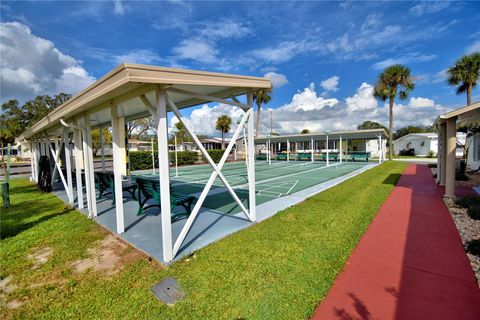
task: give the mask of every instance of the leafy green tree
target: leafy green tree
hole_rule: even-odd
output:
[[[381,101],[389,101],[389,145],[392,146],[393,134],[392,136],[393,120],[393,109],[396,97],[398,96],[400,100],[406,100],[411,90],[413,90],[415,86],[411,73],[410,68],[397,64],[385,68],[384,71],[379,74],[374,90],[374,96]],[[392,160],[393,156],[393,148],[389,147],[389,160]]]
[[[467,94],[467,105],[471,104],[472,89],[476,86],[478,81],[480,81],[480,52],[475,52],[471,54],[460,57],[462,58],[457,59],[454,65],[448,69],[448,83],[453,86],[457,86],[456,92],[457,96],[466,92]]]
[[[412,125],[397,129],[394,135],[395,140],[406,135],[413,133],[423,133],[434,132],[436,131],[434,127],[430,126],[415,126]]]
[[[216,130],[220,131],[222,134],[222,149],[226,149],[225,148],[224,134],[230,131],[231,127],[232,119],[226,115],[223,115],[219,117],[216,122]]]
[[[255,136],[258,137],[259,135],[260,121],[261,105],[264,104],[268,104],[271,100],[271,94],[272,90],[270,89],[262,89],[255,92],[253,98],[257,105],[257,112],[256,127],[256,131]]]
[[[100,130],[101,129],[97,128],[91,131],[92,141],[92,147],[93,155],[96,156],[101,147],[100,134]],[[104,140],[104,144],[108,144],[112,143],[112,137],[111,133],[107,127],[102,128]]]
[[[377,122],[371,121],[364,121],[363,123],[357,126],[358,131],[359,130],[378,129],[384,129],[389,135],[389,130],[383,125]]]
[[[310,132],[310,130],[308,129],[303,129],[301,132],[301,134],[309,134]]]

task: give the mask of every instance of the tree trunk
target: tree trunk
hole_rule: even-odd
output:
[[[471,105],[471,94],[473,85],[472,84],[468,84],[467,93],[467,106]]]
[[[258,138],[259,134],[260,121],[260,117],[261,105],[260,103],[257,103],[257,113],[256,126],[255,137]]]
[[[224,137],[224,133],[222,130],[222,150],[225,150],[225,144]]]
[[[393,111],[394,101],[394,97],[390,97],[389,104],[389,160],[392,160],[393,158],[393,142],[392,144],[393,138],[393,129],[392,131],[393,125]]]

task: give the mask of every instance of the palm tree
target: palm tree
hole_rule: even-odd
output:
[[[222,135],[222,149],[226,149],[225,148],[224,134],[230,131],[230,127],[232,122],[232,119],[226,115],[223,115],[219,117],[216,122],[216,130],[221,131]]]
[[[459,95],[467,92],[467,105],[471,105],[471,100],[472,90],[480,79],[480,52],[475,52],[471,54],[460,57],[462,58],[457,59],[454,65],[448,69],[448,83],[453,86],[457,86],[456,94]]]
[[[308,129],[303,129],[301,132],[301,134],[309,134],[310,132],[310,130]]]
[[[374,90],[374,96],[384,102],[388,99],[389,101],[389,160],[392,160],[393,156],[392,132],[393,122],[393,108],[397,94],[401,100],[407,99],[410,91],[414,89],[415,85],[410,74],[410,68],[398,64],[385,68],[383,72],[379,74]]]
[[[257,109],[256,130],[256,137],[260,136],[259,135],[260,119],[261,104],[267,104],[270,102],[271,98],[271,89],[262,89],[255,92],[253,98],[257,105]]]

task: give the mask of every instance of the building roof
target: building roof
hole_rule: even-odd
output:
[[[260,143],[268,141],[285,142],[288,140],[293,142],[298,141],[310,141],[311,139],[324,140],[327,136],[331,139],[339,139],[340,137],[343,139],[378,139],[380,135],[383,138],[387,138],[386,130],[382,129],[369,129],[365,130],[352,130],[329,132],[323,132],[303,134],[282,135],[276,136],[264,136],[256,138],[254,142]]]
[[[186,90],[202,95],[208,95],[223,99],[244,94],[249,90],[271,88],[271,81],[265,78],[200,71],[135,64],[121,64],[79,93],[58,107],[22,134],[18,140],[28,139],[35,135],[46,134],[58,135],[62,133],[54,128],[60,128],[60,118],[68,121],[81,117],[89,112],[91,119],[91,123],[93,127],[111,122],[109,106],[118,105],[119,116],[124,117],[129,120],[145,117],[150,115],[149,111],[140,98],[144,94],[153,105],[155,101],[155,89],[160,85],[167,90],[172,89]],[[189,107],[211,101],[202,97],[192,98],[192,96],[173,91],[168,93],[179,109]]]
[[[420,139],[436,139],[438,138],[438,134],[433,132],[431,133],[411,133],[401,137],[393,141],[393,143],[404,140],[411,139],[419,138]]]
[[[480,123],[480,101],[477,102],[470,105],[462,107],[446,113],[439,116],[436,120],[434,124],[436,125],[441,123],[449,119],[456,118],[459,126],[467,125],[474,123]]]

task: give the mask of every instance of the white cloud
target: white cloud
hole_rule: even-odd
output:
[[[211,63],[215,62],[218,51],[212,45],[201,39],[184,39],[178,46],[173,49],[173,51],[178,59],[188,59],[197,61],[205,63]]]
[[[476,41],[468,47],[466,49],[466,53],[470,54],[471,53],[476,52],[480,52],[480,41]]]
[[[232,123],[231,127],[230,134],[233,133],[237,126],[237,122],[244,114],[243,110],[238,107],[224,104],[218,104],[211,106],[205,104],[200,107],[192,111],[190,117],[186,118],[187,122],[196,134],[202,134],[214,136],[219,136],[220,132],[215,130],[215,125],[218,118],[222,115],[227,115],[232,119]],[[171,122],[171,127],[179,120],[174,117]]]
[[[339,76],[333,76],[329,78],[324,80],[320,83],[321,86],[324,90],[329,91],[335,92],[338,90]]]
[[[275,72],[267,72],[263,77],[268,79],[272,82],[272,86],[275,88],[278,88],[288,83],[288,79],[287,78],[284,74],[280,74]]]
[[[368,120],[378,122],[388,127],[388,103],[379,104],[373,95],[373,85],[366,83],[362,83],[353,95],[343,100],[334,98],[327,99],[317,94],[313,83],[301,91],[294,94],[290,102],[273,109],[273,130],[279,134],[298,133],[303,129],[308,129],[314,132],[326,130],[347,130],[356,129],[358,125]],[[447,112],[448,108],[439,105],[431,99],[422,97],[412,97],[406,104],[398,103],[394,104],[394,129],[410,125],[431,125],[438,115]],[[236,127],[236,123],[243,113],[242,109],[221,104],[217,104],[212,106],[204,105],[192,111],[191,116],[187,119],[197,133],[219,136],[219,132],[214,130],[216,120],[221,114],[226,114],[232,118],[232,133]],[[270,113],[263,108],[261,113],[260,128],[261,134],[267,134],[270,129]],[[177,119],[172,119],[171,126],[175,123]]]
[[[448,70],[447,68],[440,71],[436,74],[434,76],[432,80],[432,83],[438,83],[445,82],[448,78]]]
[[[114,13],[117,15],[124,15],[128,9],[128,7],[120,0],[115,0],[114,3]]]
[[[414,108],[433,107],[435,106],[435,102],[431,99],[418,97],[412,97],[409,101],[408,106]]]
[[[1,64],[1,79],[0,83],[2,90],[1,100],[12,99],[26,100],[41,94],[56,94],[62,91],[73,94],[83,89],[95,80],[80,64],[76,59],[59,51],[51,41],[33,35],[29,27],[18,22],[0,23],[0,32],[2,39],[0,44]]]
[[[285,62],[290,60],[299,53],[303,51],[302,49],[303,45],[299,43],[292,41],[283,42],[278,45],[274,47],[267,47],[255,50],[250,53],[256,58],[269,63],[280,63]]]
[[[450,4],[449,1],[422,1],[409,9],[410,13],[416,16],[421,16],[425,14],[429,14],[437,12],[442,10],[448,8]]]
[[[346,101],[346,107],[348,112],[352,112],[354,111],[361,110],[374,109],[378,107],[377,101],[373,95],[374,90],[373,86],[364,82],[357,90],[353,97],[347,97],[345,101]]]
[[[174,54],[173,59],[178,60],[191,60],[203,63],[218,63],[223,68],[229,69],[231,64],[224,59],[218,59],[219,50],[217,47],[220,40],[238,39],[244,37],[252,32],[250,28],[241,23],[230,20],[221,20],[223,21],[211,22],[200,22],[197,27],[190,31],[190,36],[183,40],[171,50]]]
[[[401,56],[393,58],[389,58],[379,62],[378,62],[372,65],[373,69],[380,70],[394,64],[405,64],[421,62],[427,62],[432,60],[436,58],[438,56],[434,55],[426,55],[416,52],[414,53],[409,53],[403,56]]]
[[[355,129],[360,124],[368,120],[388,125],[388,104],[379,104],[373,95],[373,85],[363,82],[354,95],[343,100],[335,99],[325,99],[318,97],[313,84],[293,96],[292,101],[277,108],[273,109],[273,121],[274,131],[284,134],[289,133],[299,133],[302,129],[306,128],[312,131],[333,130],[348,130]],[[431,99],[419,97],[412,97],[407,105],[396,104],[394,108],[394,129],[410,125],[431,125],[439,114],[446,112],[447,108],[438,105]],[[268,132],[270,124],[268,114],[263,113],[261,117],[261,129],[262,133]]]
[[[114,56],[114,58],[118,64],[121,63],[132,63],[147,64],[151,64],[162,60],[158,54],[152,50],[148,49],[141,49],[137,50],[133,50],[121,55]]]

